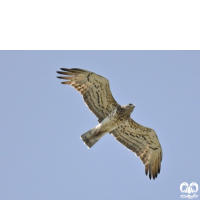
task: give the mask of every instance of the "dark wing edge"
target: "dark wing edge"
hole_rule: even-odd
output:
[[[121,143],[130,150],[136,154],[137,157],[138,155],[145,166],[145,174],[148,175],[149,173],[149,178],[150,180],[153,176],[153,179],[157,178],[158,174],[160,173],[161,167],[161,163],[163,155],[161,146],[159,142],[158,138],[154,130],[143,126],[137,123],[133,120],[130,118],[126,123],[122,125],[110,133]]]
[[[69,68],[62,68],[60,69],[64,71],[57,71],[58,74],[64,75],[66,76],[59,76],[56,78],[64,79],[65,81],[60,83],[70,85],[74,88],[79,92],[80,92],[83,97],[84,101],[90,110],[91,111],[98,117],[99,122],[100,122],[111,112],[120,105],[115,101],[115,100],[112,95],[109,84],[109,81],[105,78],[92,72],[83,69],[75,68],[67,69]]]

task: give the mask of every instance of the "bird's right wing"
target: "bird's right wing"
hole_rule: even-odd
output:
[[[61,84],[66,84],[70,85],[76,89],[77,91],[81,93],[86,104],[93,113],[98,117],[100,123],[105,117],[106,117],[115,109],[120,105],[115,101],[115,100],[112,95],[109,84],[109,81],[105,78],[92,72],[86,70],[75,68],[70,69],[62,68],[60,69],[64,71],[57,71],[57,73],[67,76],[58,76],[58,78],[66,80]]]

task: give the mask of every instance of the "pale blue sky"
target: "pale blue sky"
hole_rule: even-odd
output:
[[[200,184],[200,148],[199,144],[200,138],[199,124],[200,120],[200,51],[0,51],[0,64],[1,68],[0,79],[0,139],[0,200],[7,200],[106,200],[159,199],[180,199],[181,193],[179,187],[182,182],[195,182]],[[134,120],[141,124],[154,129],[157,134],[163,149],[163,158],[161,172],[156,180],[150,180],[145,174],[143,165],[139,158],[115,140],[113,136],[108,134],[89,150],[80,139],[80,135],[97,125],[97,119],[88,109],[85,105],[80,94],[71,87],[65,85],[61,85],[56,73],[61,68],[72,68],[75,67],[92,71],[109,79],[113,95],[119,104],[133,103],[137,106],[131,116]]]

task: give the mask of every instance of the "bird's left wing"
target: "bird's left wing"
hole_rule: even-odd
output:
[[[130,150],[134,152],[138,156],[140,156],[140,158],[145,166],[145,172],[147,176],[148,172],[150,180],[152,175],[154,180],[160,172],[161,167],[161,163],[163,154],[162,153],[162,149],[157,136],[154,130],[143,126],[137,123],[133,120],[130,117],[125,123],[120,125],[118,128],[111,132],[110,132],[116,139]]]
[[[81,93],[86,104],[89,108],[98,118],[99,122],[100,122],[106,117],[115,109],[120,105],[114,99],[110,90],[109,81],[105,78],[99,75],[89,71],[81,69],[75,68],[70,69],[64,68],[60,69],[64,71],[57,71],[57,73],[61,74],[66,76],[58,76],[58,78],[66,80],[62,84],[67,84],[72,86],[73,87],[79,92]]]

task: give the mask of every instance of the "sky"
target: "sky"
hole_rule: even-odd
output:
[[[200,184],[200,144],[200,131],[199,127],[200,113],[200,51],[0,51],[0,64],[1,68],[0,79],[0,114],[0,199],[5,200],[77,200],[84,199],[91,200],[154,199],[181,199],[180,184],[183,182]],[[111,135],[107,134],[89,150],[79,137],[84,133],[99,124],[96,117],[86,106],[80,94],[70,86],[60,84],[61,80],[56,78],[59,68],[82,68],[96,73],[105,77],[109,80],[112,93],[117,102],[122,105],[132,103],[136,105],[131,117],[140,124],[152,128],[156,131],[163,150],[163,159],[161,165],[161,172],[156,180],[150,180],[145,174],[145,167],[136,155],[128,150]]]

